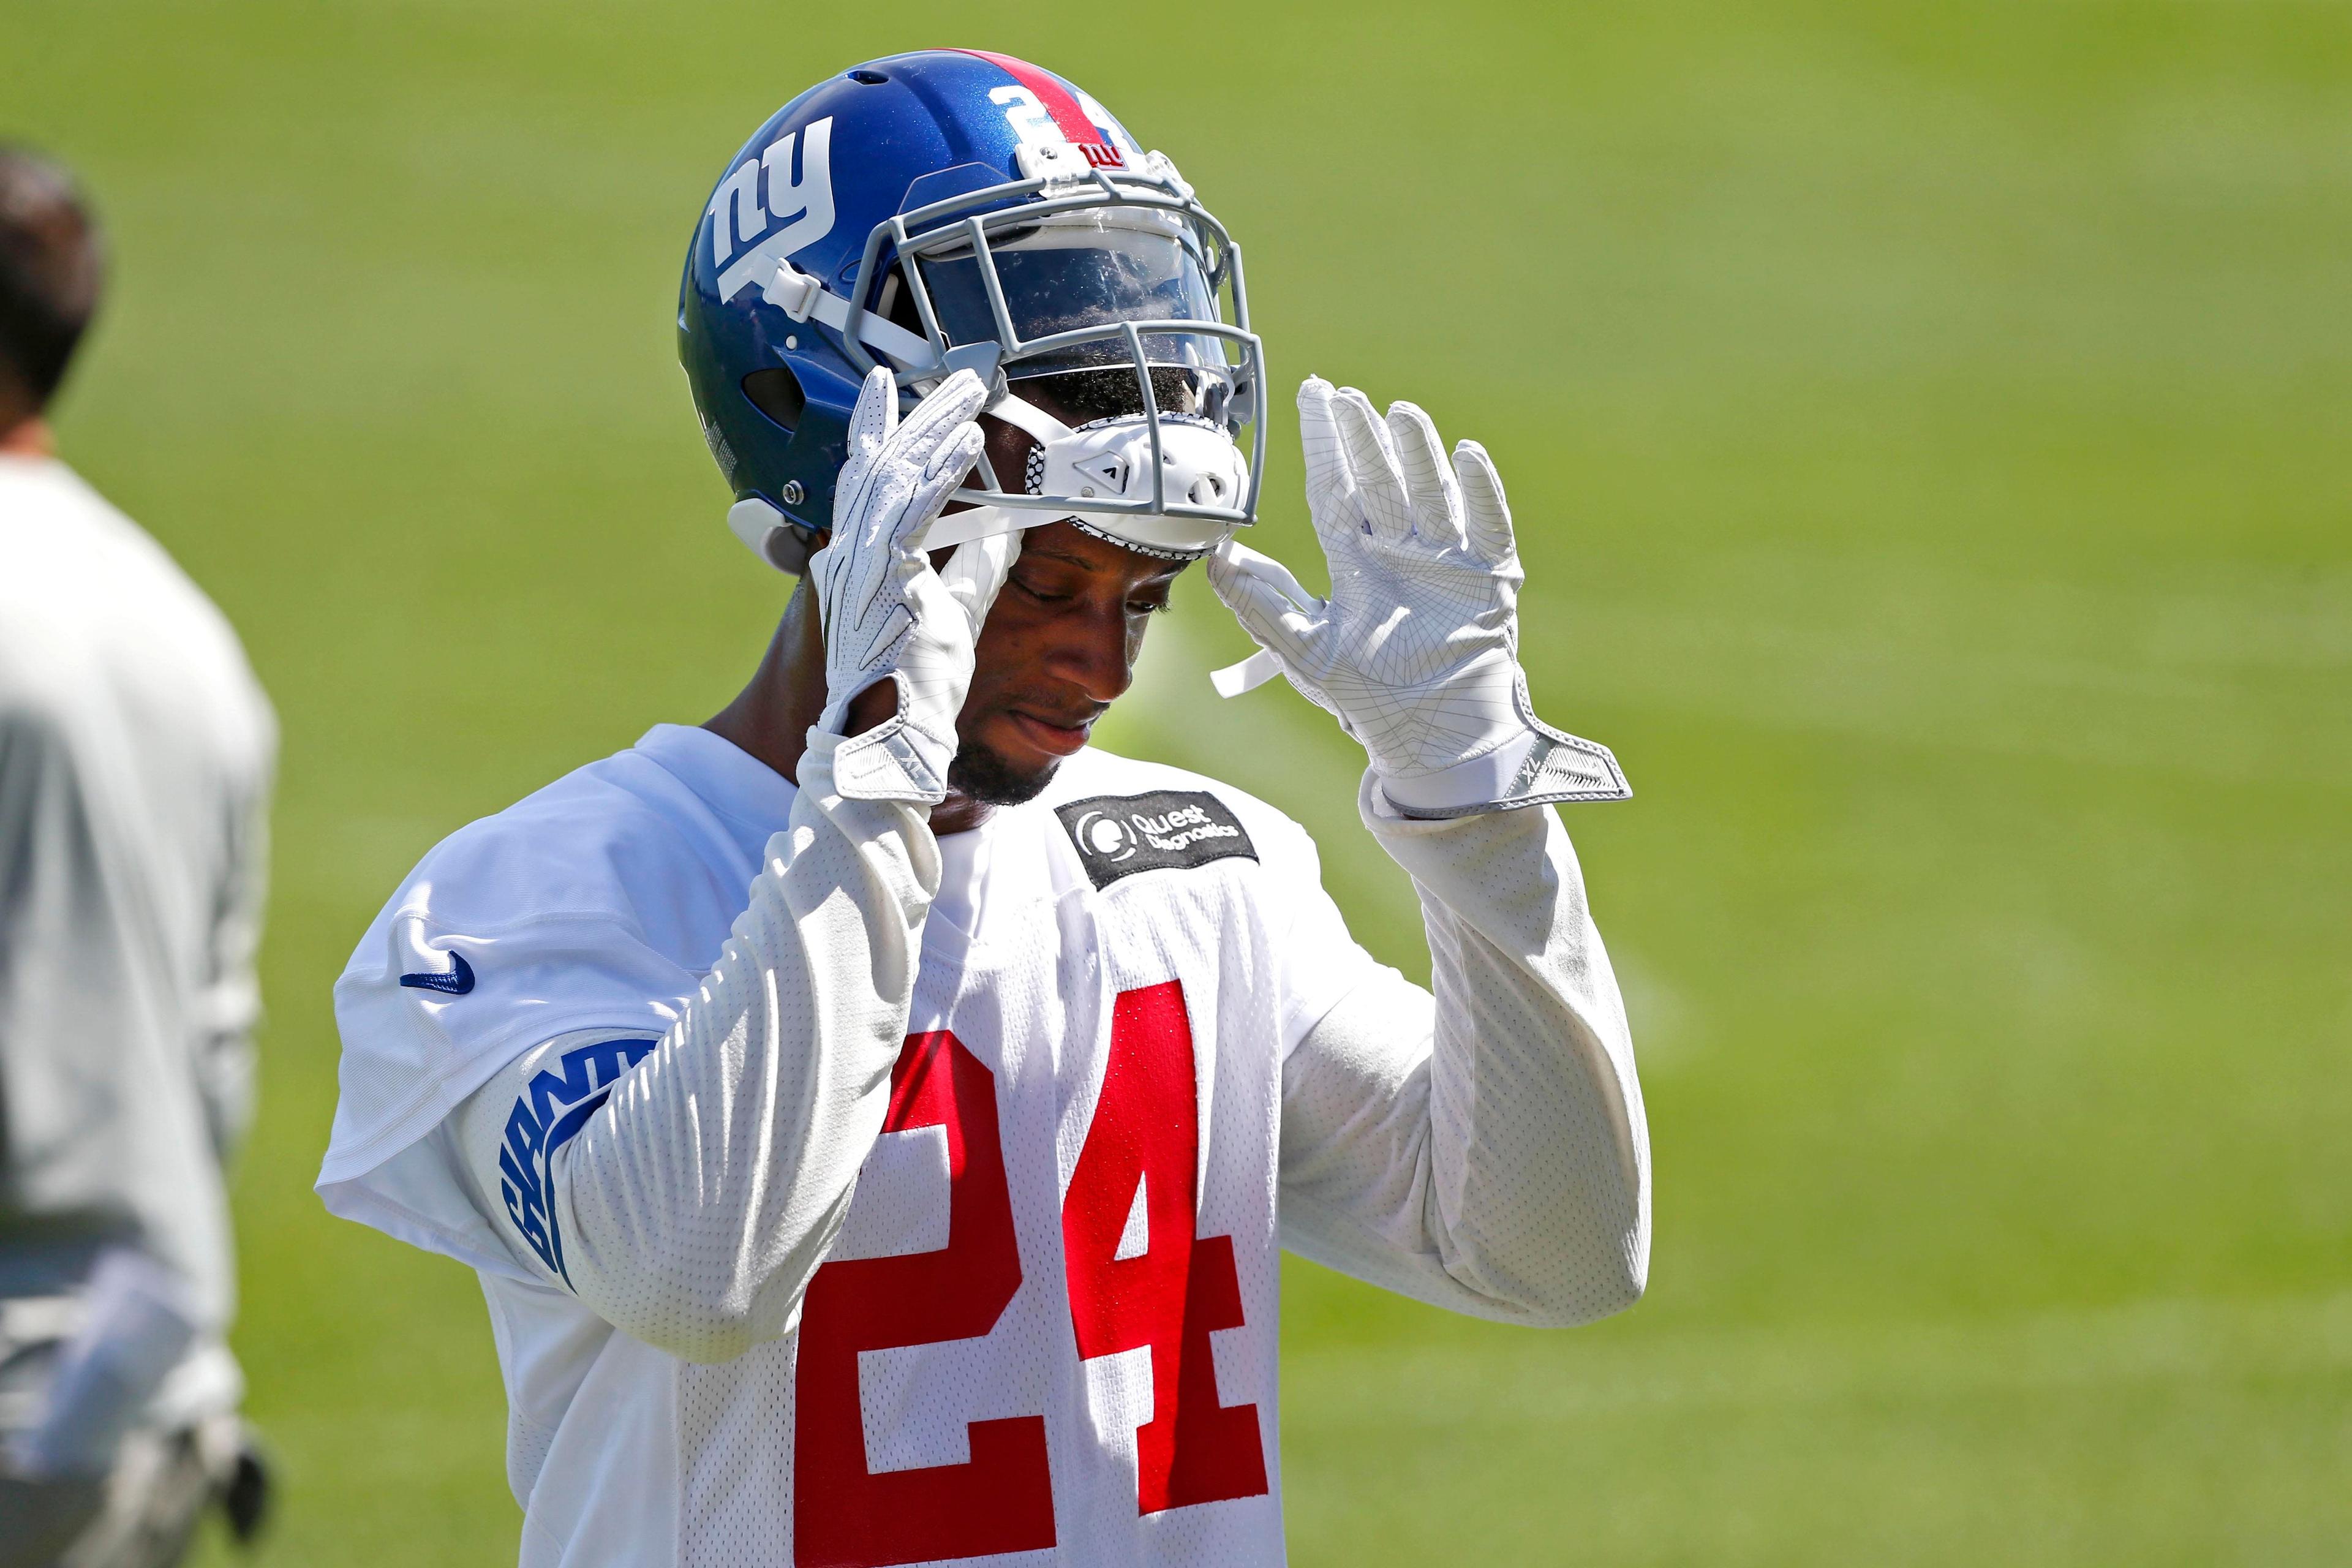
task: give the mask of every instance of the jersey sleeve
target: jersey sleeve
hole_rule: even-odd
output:
[[[571,1291],[561,1218],[551,1207],[558,1161],[593,1116],[604,1106],[623,1074],[652,1054],[661,1040],[625,1030],[585,1030],[564,1035],[527,1050],[472,1093],[443,1123],[431,1141],[432,1158],[446,1166],[478,1224],[474,1236],[488,1257],[477,1266]]]
[[[831,790],[832,736],[813,736],[789,829],[772,840],[745,912],[682,1017],[657,1039],[617,1030],[572,1032],[525,1051],[468,1096],[436,1141],[440,1158],[452,1162],[505,1270],[568,1290],[599,1318],[647,1344],[691,1361],[723,1361],[790,1329],[806,1286],[845,1215],[857,1173],[878,1133],[906,1026],[921,930],[941,874],[937,846],[922,814],[900,803],[845,800]]]
[[[1418,888],[1433,958],[1434,995],[1387,970],[1365,976],[1322,1016],[1284,1063],[1279,1217],[1285,1246],[1357,1278],[1465,1313],[1540,1326],[1583,1322],[1627,1307],[1644,1288],[1651,1231],[1647,1128],[1622,1006],[1564,827],[1548,806],[1438,822],[1408,822],[1381,815],[1366,796],[1365,822]]]
[[[1322,885],[1319,855],[1310,836],[1290,819],[1253,800],[1249,828],[1263,858],[1274,914],[1269,922],[1276,968],[1282,1049],[1286,1058],[1341,998],[1394,971],[1380,964],[1353,937],[1341,912]]]

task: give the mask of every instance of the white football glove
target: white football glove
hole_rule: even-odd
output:
[[[1517,653],[1517,596],[1524,577],[1500,481],[1484,448],[1464,440],[1448,465],[1433,425],[1422,409],[1400,401],[1383,421],[1362,393],[1309,377],[1298,395],[1310,515],[1329,563],[1331,599],[1312,596],[1281,563],[1229,540],[1209,561],[1211,584],[1265,653],[1241,668],[1261,670],[1267,657],[1305,697],[1331,711],[1369,752],[1380,795],[1399,815],[1443,818],[1551,802],[1623,799],[1632,793],[1609,749],[1549,727],[1534,717]],[[1247,687],[1223,671],[1219,685],[1229,696]]]
[[[864,382],[848,431],[848,454],[837,481],[831,538],[809,562],[824,635],[828,701],[818,728],[841,734],[852,700],[882,679],[896,681],[899,701],[894,718],[840,744],[834,753],[834,779],[843,797],[937,804],[944,798],[948,769],[958,744],[955,723],[971,679],[976,636],[1018,550],[1017,532],[964,543],[937,573],[922,551],[923,536],[977,460],[984,441],[975,418],[987,398],[986,387],[968,370],[950,376],[899,423],[896,379],[887,366],[877,366]]]

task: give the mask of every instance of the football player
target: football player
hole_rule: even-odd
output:
[[[730,161],[691,237],[677,320],[682,356],[739,538],[800,581],[760,668],[735,703],[699,728],[667,726],[438,845],[382,910],[338,984],[343,1092],[320,1187],[331,1207],[478,1269],[509,1394],[509,1469],[529,1564],[1276,1563],[1284,1558],[1276,1409],[1279,1247],[1444,1308],[1528,1326],[1577,1324],[1625,1308],[1643,1290],[1650,1234],[1646,1130],[1622,1005],[1555,803],[1626,794],[1610,753],[1535,720],[1517,658],[1518,565],[1501,483],[1477,446],[1445,452],[1424,415],[1309,379],[1298,395],[1313,516],[1333,581],[1326,600],[1233,537],[1255,514],[1267,392],[1236,247],[1171,164],[1062,78],[1001,55],[944,49],[873,60],[795,97]],[[1197,559],[1263,652],[1230,688],[1278,669],[1365,745],[1362,821],[1420,889],[1435,994],[1371,960],[1320,888],[1316,846],[1284,815],[1213,779],[1097,751],[1088,729],[1124,689],[1150,620]]]
[[[100,231],[65,171],[27,150],[0,145],[0,1568],[160,1568],[179,1560],[204,1503],[224,1493],[240,1534],[258,1522],[263,1479],[236,1415],[242,1377],[225,1343],[236,1285],[225,1169],[250,1119],[265,824],[277,739],[273,715],[229,624],[163,550],[58,458],[46,413],[101,297]]]

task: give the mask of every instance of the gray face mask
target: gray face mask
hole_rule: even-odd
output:
[[[1035,441],[1023,474],[999,477],[983,458],[971,506],[935,523],[927,542],[935,549],[1062,520],[1139,552],[1177,560],[1199,557],[1255,520],[1265,436],[1259,411],[1265,375],[1262,341],[1249,330],[1239,249],[1161,153],[1148,154],[1132,172],[1092,170],[1066,147],[1024,147],[1021,180],[987,186],[899,213],[870,232],[856,279],[839,295],[782,263],[766,294],[798,320],[814,318],[843,330],[846,357],[862,372],[889,362],[909,404],[957,369],[972,369],[992,390],[988,411]],[[1021,395],[1026,381],[1077,374],[1133,375],[1136,412],[1072,426]],[[729,521],[755,549],[776,531],[772,507],[747,500]],[[867,288],[887,252],[892,258],[878,288]],[[1245,426],[1253,432],[1246,459],[1237,440]]]

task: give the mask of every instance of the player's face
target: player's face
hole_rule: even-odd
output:
[[[971,798],[992,805],[1018,804],[1043,789],[1062,760],[1086,744],[1092,724],[1128,687],[1150,616],[1164,608],[1183,564],[1142,555],[1059,521],[1029,530],[976,644],[975,674],[958,723],[960,747],[950,773],[950,783]]]

